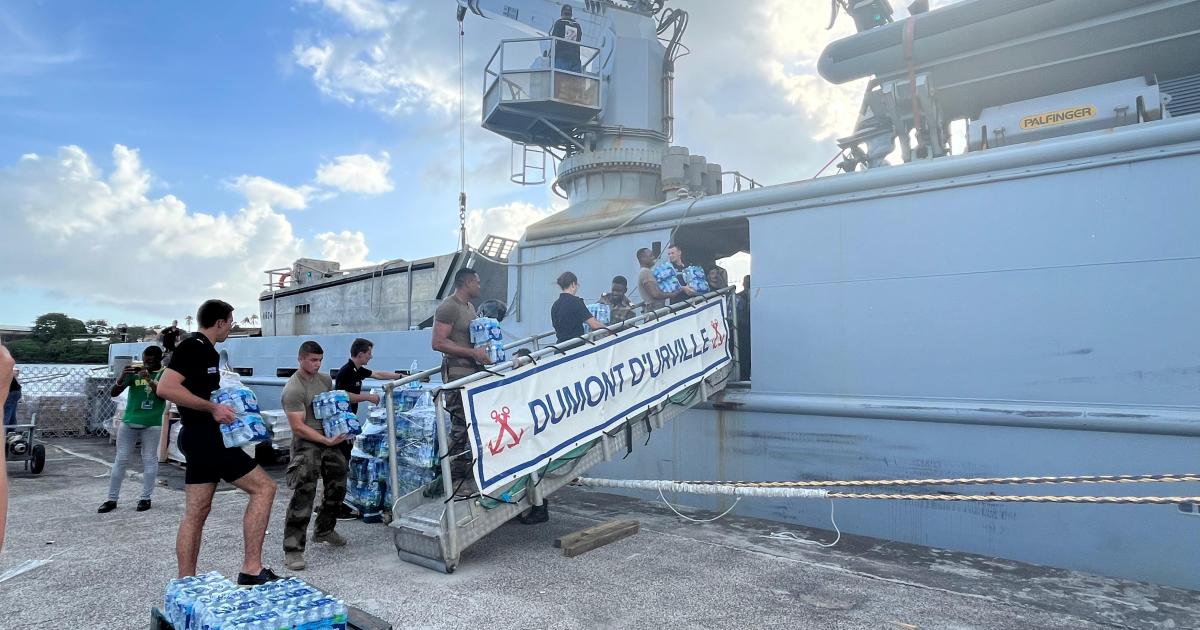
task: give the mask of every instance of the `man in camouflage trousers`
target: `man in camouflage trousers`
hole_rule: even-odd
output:
[[[346,439],[345,435],[329,438],[325,436],[321,422],[315,418],[312,403],[314,396],[334,389],[331,377],[320,372],[324,351],[315,341],[306,341],[299,347],[299,368],[289,379],[283,390],[282,401],[293,435],[291,455],[286,477],[288,487],[294,490],[287,510],[284,537],[285,565],[289,570],[298,571],[307,568],[304,556],[308,527],[312,514],[318,478],[322,480],[324,491],[322,507],[316,518],[313,540],[339,547],[346,545],[346,540],[334,530],[339,507],[346,495],[348,468],[346,457],[338,446]]]

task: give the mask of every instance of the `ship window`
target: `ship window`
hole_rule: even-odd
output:
[[[232,370],[240,376],[253,376],[253,368],[243,367],[233,367]]]
[[[298,368],[278,368],[276,371],[276,376],[279,377],[287,378],[291,376],[296,372]]]
[[[310,311],[310,304],[299,304],[295,306],[295,314],[308,314]]]

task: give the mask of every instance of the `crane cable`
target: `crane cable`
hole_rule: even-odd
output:
[[[465,11],[464,7],[459,7],[458,15],[458,52],[459,78],[458,84],[459,98],[458,109],[460,176],[460,191],[458,199],[460,243],[460,250],[464,256],[467,252],[466,215],[467,199],[465,188],[466,183],[465,154],[465,86],[464,41],[465,37],[464,26]]]

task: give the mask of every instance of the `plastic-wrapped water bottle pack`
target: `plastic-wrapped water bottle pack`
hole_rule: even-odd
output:
[[[349,465],[349,469],[346,502],[366,517],[379,514],[381,507],[383,489],[388,478],[387,460],[371,457],[352,456]]]
[[[490,341],[503,341],[503,334],[498,320],[488,317],[479,317],[470,322],[470,327],[471,343],[476,346],[481,345]]]
[[[254,392],[247,387],[226,387],[214,391],[210,397],[211,401],[231,408],[235,413],[235,421],[220,426],[223,442],[226,448],[239,447],[254,443],[270,440],[270,431],[263,418]]]
[[[376,521],[382,506],[384,488],[386,484],[381,482],[362,482],[352,479],[347,485],[347,490],[345,502],[362,514],[365,522]]]
[[[312,403],[315,417],[322,421],[325,436],[331,438],[342,434],[357,435],[363,430],[356,414],[350,410],[349,394],[342,390],[333,390],[315,395]]]
[[[407,411],[415,406],[420,397],[426,393],[420,384],[414,381],[404,388],[396,388],[392,390],[392,396],[394,403],[394,409],[397,414]],[[371,407],[368,413],[370,417],[378,418],[381,423],[386,421],[386,399],[383,389],[373,389],[370,393],[379,396],[380,404]]]
[[[493,365],[507,360],[503,345],[503,333],[496,319],[488,317],[482,317],[472,320],[470,324],[471,340],[474,347],[487,347],[488,363]]]
[[[611,323],[611,309],[610,305],[598,302],[597,303],[589,304],[588,307],[589,312],[599,321],[603,324],[607,325]]]
[[[654,266],[651,271],[660,291],[666,294],[673,294],[683,289],[677,277],[678,272],[670,262],[663,262]]]
[[[218,573],[212,572],[197,576],[191,576],[170,581],[167,586],[164,601],[164,614],[176,630],[344,630],[348,623],[348,610],[343,602],[326,594],[296,578],[288,578],[246,589],[238,587]]]
[[[694,265],[686,267],[683,271],[683,276],[688,287],[699,293],[704,293],[710,290],[705,271],[699,266]]]
[[[587,307],[592,316],[603,324],[608,325],[611,321],[611,308],[609,305],[597,302],[598,303],[588,304]],[[584,334],[591,332],[591,328],[585,321],[582,326]]]

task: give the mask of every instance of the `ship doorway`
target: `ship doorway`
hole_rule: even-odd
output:
[[[735,320],[735,354],[737,365],[736,380],[749,381],[751,376],[752,336],[750,325],[750,312],[751,294],[748,290],[752,266],[752,259],[749,234],[749,224],[747,219],[730,219],[718,221],[691,224],[678,228],[674,234],[672,242],[682,248],[685,264],[702,266],[712,280],[715,270],[725,285],[736,285],[738,294],[734,302],[734,313],[730,314]]]

